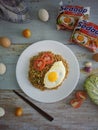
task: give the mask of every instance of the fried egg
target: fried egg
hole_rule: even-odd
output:
[[[66,16],[62,15],[60,18],[60,20],[62,23],[63,24],[70,25],[70,24],[74,25],[75,21],[73,17]]]
[[[66,70],[65,66],[64,66],[62,61],[58,61],[53,64],[53,65],[45,75],[44,78],[44,85],[45,87],[50,89],[54,88],[58,86],[62,83],[64,79],[66,74]]]
[[[80,43],[86,44],[88,42],[88,38],[81,34],[77,33],[74,35],[76,41]]]

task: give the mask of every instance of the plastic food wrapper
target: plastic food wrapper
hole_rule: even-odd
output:
[[[89,19],[90,13],[90,7],[86,7],[71,5],[63,5],[62,1],[60,4],[61,5],[59,11],[59,15],[57,17],[56,22],[57,26],[57,30],[63,30],[68,29],[69,30],[73,30],[76,24],[81,16],[84,16],[84,19]]]
[[[95,52],[98,47],[98,25],[95,24],[91,22],[83,20],[83,18],[79,18],[81,19],[79,20],[76,27],[75,28],[71,37],[71,42],[75,43],[79,45],[83,46],[93,52]]]

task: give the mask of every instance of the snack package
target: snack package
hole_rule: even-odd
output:
[[[98,25],[95,24],[91,22],[83,20],[83,18],[79,18],[81,19],[79,20],[76,27],[75,28],[71,37],[71,42],[78,44],[85,47],[90,50],[90,51],[95,52],[98,47]]]
[[[90,7],[75,6],[73,5],[61,5],[60,8],[59,15],[57,17],[56,22],[57,26],[57,30],[65,30],[63,29],[73,30],[77,22],[81,16],[84,16],[84,19],[88,19],[90,14]]]

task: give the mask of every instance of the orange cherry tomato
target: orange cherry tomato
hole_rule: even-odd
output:
[[[82,105],[83,101],[84,100],[78,99],[72,99],[70,102],[71,106],[74,108],[78,108]]]
[[[39,71],[43,70],[45,66],[45,61],[42,59],[36,59],[34,62],[34,68]]]
[[[85,100],[87,97],[87,93],[85,92],[86,91],[81,90],[77,91],[75,95],[76,95],[76,98]]]
[[[45,53],[40,57],[45,61],[46,64],[52,64],[54,60],[53,57],[53,55],[51,53],[47,52]]]
[[[25,29],[25,31],[24,29],[22,33],[23,35],[23,36],[27,38],[31,37],[31,33],[30,29]]]
[[[15,111],[15,115],[18,116],[22,116],[23,112],[23,109],[21,107],[17,107]]]

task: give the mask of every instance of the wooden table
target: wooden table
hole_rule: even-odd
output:
[[[92,55],[94,54],[90,52],[83,48],[76,45],[70,44],[69,45],[68,41],[71,35],[71,32],[65,31],[57,31],[55,22],[57,14],[59,0],[55,1],[50,0],[31,0],[30,8],[32,9],[32,14],[33,20],[31,23],[23,24],[19,24],[11,23],[3,21],[0,21],[0,36],[7,36],[12,39],[12,44],[10,48],[6,49],[2,47],[0,47],[0,62],[4,62],[7,67],[7,70],[5,74],[1,76],[0,77],[0,107],[3,107],[5,110],[5,116],[1,117],[0,120],[0,130],[47,130],[98,130],[98,106],[92,103],[88,96],[87,100],[86,100],[82,105],[79,109],[75,109],[71,107],[69,102],[73,98],[76,91],[78,90],[82,90],[83,88],[83,84],[87,76],[90,74],[80,71],[80,76],[79,81],[74,91],[66,98],[58,102],[49,104],[37,102],[37,101],[30,99],[31,101],[44,110],[54,117],[54,121],[50,122],[43,117],[16,95],[14,94],[12,90],[15,89],[28,98],[20,89],[20,88],[16,80],[16,73],[15,75],[16,64],[20,55],[27,47],[35,42],[42,40],[55,40],[61,42],[71,49],[77,58],[79,63],[80,69],[80,70],[84,67],[84,63],[88,61],[92,62],[93,72],[98,72],[98,63],[92,60]],[[66,4],[89,6],[91,7],[91,18],[90,16],[91,21],[97,24],[98,22],[98,1],[96,0],[85,0],[81,1],[77,0],[73,1],[74,0],[66,0]],[[40,8],[44,8],[48,10],[50,15],[50,17],[49,21],[45,23],[39,20],[37,16],[38,11]],[[24,28],[30,28],[32,32],[32,36],[30,39],[26,39],[22,37],[21,33]],[[23,116],[19,117],[16,117],[14,113],[15,109],[18,105],[22,107],[24,112]]]

